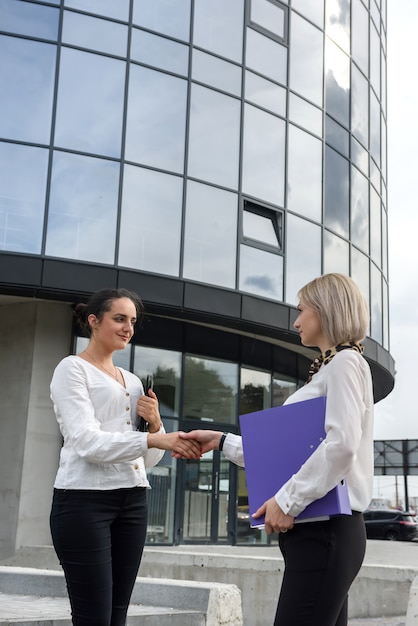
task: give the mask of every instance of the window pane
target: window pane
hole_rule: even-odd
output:
[[[370,205],[370,253],[372,258],[378,267],[381,268],[382,260],[382,245],[381,210],[381,205],[380,198],[372,186],[371,188]]]
[[[241,367],[240,399],[239,414],[241,415],[269,408],[271,407],[271,373]]]
[[[322,199],[322,142],[311,135],[291,125],[289,129],[288,170],[288,195],[287,199],[288,209],[311,218],[319,222],[321,221]]]
[[[368,12],[360,0],[352,0],[352,45],[351,50],[353,59],[366,77],[368,76],[369,38],[369,17]]]
[[[339,237],[326,230],[324,232],[324,264],[323,268],[324,273],[336,272],[348,275],[349,273],[349,247],[348,243]]]
[[[369,99],[369,90],[367,81],[364,77],[354,65],[352,65],[352,90],[351,113],[351,128],[352,132],[361,143],[367,148],[368,144],[369,116],[368,117]]]
[[[327,115],[325,118],[325,138],[327,143],[334,148],[341,152],[348,158],[349,154],[350,140],[350,136],[347,130],[346,130],[336,122],[329,117]]]
[[[79,14],[71,11],[64,11],[62,39],[63,43],[99,51],[106,52],[113,55],[117,55],[126,57],[127,51],[127,37],[128,31],[127,26],[119,24],[106,20]]]
[[[233,363],[195,357],[188,354],[185,359],[184,388],[184,417],[203,420],[207,422],[217,422],[235,424],[237,412],[238,382],[238,365]]]
[[[289,396],[293,394],[297,390],[297,385],[296,380],[283,374],[279,374],[273,373],[273,383],[272,406],[282,406]]]
[[[175,172],[182,173],[184,169],[184,150],[186,114],[187,82],[181,79],[131,64],[130,74],[125,155],[127,160]]]
[[[243,236],[249,238],[262,242],[278,249],[279,245],[276,232],[273,225],[272,219],[269,218],[262,215],[259,215],[253,212],[244,210],[243,213]]]
[[[352,246],[351,255],[351,276],[356,283],[365,298],[368,305],[370,308],[369,281],[369,259],[355,248]]]
[[[283,88],[265,79],[258,76],[250,71],[246,71],[245,84],[245,99],[266,109],[281,116],[286,116],[286,90]]]
[[[329,147],[325,147],[325,171],[324,176],[325,180],[324,201],[324,224],[337,233],[347,238],[349,234],[349,162]]]
[[[338,46],[328,39],[326,39],[325,52],[325,102],[326,112],[346,127],[349,128],[350,66],[350,59]]]
[[[237,96],[241,96],[241,80],[242,68],[213,56],[195,49],[193,52],[192,79],[209,85]]]
[[[244,193],[280,206],[284,206],[285,125],[284,121],[254,107],[250,105],[245,105],[244,137],[243,150],[243,177],[242,188]]]
[[[132,30],[131,49],[131,60],[139,61],[143,63],[157,67],[164,70],[183,75],[187,75],[188,71],[188,67],[189,47],[183,44],[133,28]]]
[[[281,301],[283,298],[283,257],[257,248],[245,245],[241,245],[240,250],[240,269],[239,290],[247,292],[267,298]]]
[[[205,185],[189,181],[187,191],[183,274],[185,278],[223,286],[235,289],[237,221],[237,195]]]
[[[268,0],[251,0],[251,8],[250,17],[251,21],[268,30],[279,37],[284,39],[285,33],[285,21],[284,23],[285,12],[282,7]]]
[[[285,85],[287,81],[287,48],[280,44],[248,27],[247,32],[246,59],[246,66],[251,69],[269,78]]]
[[[348,54],[350,54],[350,0],[327,0],[326,5],[325,25],[326,33],[335,42]]]
[[[0,81],[3,86],[0,101],[0,136],[7,138],[23,141],[50,144],[51,121],[56,54],[56,46],[4,36],[0,36],[0,57],[2,61],[0,68]]]
[[[367,177],[369,174],[369,155],[366,149],[353,137],[351,137],[351,159],[354,165],[356,165]]]
[[[169,275],[179,276],[179,268],[183,183],[181,178],[125,164],[124,173],[122,211],[120,229],[119,258],[119,265]],[[140,224],[140,228],[132,228],[132,224]]]
[[[189,41],[190,23],[190,0],[134,0],[133,13],[133,23],[151,30],[185,41]]]
[[[47,255],[101,263],[113,264],[115,257],[115,243],[117,216],[119,173],[119,163],[77,155],[55,152],[53,162],[46,248]]]
[[[55,145],[71,149],[116,157],[120,157],[125,77],[126,66],[124,62],[98,55],[71,49],[63,48],[61,54],[60,72],[55,139]]]
[[[48,159],[48,151],[44,149],[0,142],[0,250],[37,254],[41,252],[45,205],[45,196]]]
[[[369,250],[369,185],[368,181],[356,168],[352,167],[351,170],[351,241],[358,247],[367,254]]]
[[[383,274],[386,278],[388,275],[388,256],[387,239],[388,235],[387,216],[386,212],[382,205],[382,264]]]
[[[56,40],[58,33],[59,10],[55,8],[39,5],[28,2],[18,2],[15,0],[0,0],[0,17],[1,15],[0,27],[2,31],[42,38]]]
[[[382,326],[382,280],[380,272],[372,262],[371,267],[371,308],[370,312],[371,316],[371,337],[381,345],[383,339]]]
[[[84,11],[108,17],[127,21],[129,18],[129,0],[109,0],[64,0],[65,6],[75,8]]]
[[[301,287],[321,274],[321,231],[320,227],[296,216],[288,214],[287,219],[287,244],[286,248],[287,252],[286,275],[286,302],[293,304],[297,304],[297,293]]]
[[[310,100],[322,108],[323,96],[323,34],[316,28],[294,13],[292,13],[291,28],[291,38],[292,44],[290,52],[290,76],[289,80],[291,89]]]
[[[322,128],[323,124],[322,121],[323,115],[321,110],[294,94],[289,93],[289,120],[317,135],[322,137]]]
[[[189,139],[188,172],[190,176],[234,189],[238,189],[238,171],[240,128],[240,101],[236,99],[194,84],[192,88]]]
[[[194,5],[194,18],[193,41],[194,45],[210,51],[214,53],[240,63],[242,62],[244,3],[240,0],[210,0],[195,0]]]
[[[135,346],[134,351],[134,373],[145,383],[146,377],[151,374],[154,379],[154,389],[159,401],[159,409],[162,417],[178,417],[180,404],[181,362],[182,356],[180,352],[172,351],[156,348],[139,346]]]
[[[292,8],[295,9],[303,15],[308,19],[313,22],[321,28],[323,28],[324,16],[324,0],[292,0]]]
[[[377,165],[380,166],[380,151],[381,147],[380,144],[381,136],[380,121],[381,119],[380,108],[379,102],[372,90],[370,93],[370,151],[371,155],[374,159]]]
[[[380,38],[374,26],[371,23],[370,32],[370,83],[379,99],[380,97],[381,77],[380,66],[381,51],[380,42]]]

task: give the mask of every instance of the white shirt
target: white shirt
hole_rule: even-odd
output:
[[[285,404],[301,401],[320,396],[327,396],[325,423],[326,437],[297,473],[292,476],[275,495],[276,502],[285,513],[296,517],[313,501],[322,497],[338,484],[342,479],[346,480],[352,510],[364,511],[369,504],[372,496],[374,468],[373,433],[373,391],[371,373],[367,362],[357,351],[347,349],[337,353],[329,363],[322,366],[309,383],[298,390],[288,398]],[[239,465],[244,466],[244,461],[241,437],[229,433],[224,442],[223,451],[227,458]]]
[[[72,355],[63,359],[55,369],[50,387],[55,413],[64,441],[60,456],[60,462],[54,486],[60,489],[83,489],[106,490],[139,486],[150,487],[146,474],[146,468],[156,465],[162,458],[164,451],[154,448],[148,450],[146,433],[136,431],[137,417],[136,403],[139,396],[144,393],[142,384],[138,377],[126,370],[119,368],[125,380],[126,388],[90,363],[79,357]],[[159,432],[165,432],[162,426]]]

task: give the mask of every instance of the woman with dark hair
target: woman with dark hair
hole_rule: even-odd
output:
[[[373,445],[373,392],[370,368],[363,356],[363,346],[359,343],[366,336],[369,320],[367,305],[358,287],[349,277],[339,274],[326,274],[309,283],[299,291],[299,314],[294,324],[304,346],[319,348],[321,353],[311,366],[307,383],[288,398],[286,404],[326,395],[325,431],[327,436],[300,469],[268,500],[259,508],[254,517],[265,515],[266,533],[279,532],[279,544],[285,563],[285,568],[274,626],[346,626],[348,591],[361,566],[365,554],[366,536],[362,512],[369,506],[372,494],[374,468]],[[347,484],[352,514],[295,523],[295,518],[312,502],[324,496],[345,478]],[[207,430],[196,430],[181,436],[197,440],[202,444],[202,453],[215,449],[223,450],[226,457],[240,466],[245,466],[241,439],[238,435]],[[260,463],[263,463],[263,450],[260,450]]]
[[[79,354],[66,357],[56,366],[51,383],[51,396],[63,440],[58,471],[56,476],[50,521],[53,544],[65,575],[72,613],[72,620],[74,625],[124,626],[132,590],[142,557],[147,525],[147,491],[150,487],[145,470],[157,464],[167,449],[185,458],[200,458],[200,448],[196,442],[181,439],[179,433],[165,433],[160,416],[157,397],[151,389],[145,396],[141,381],[133,373],[115,366],[112,359],[114,351],[124,349],[133,336],[135,324],[144,310],[138,295],[123,289],[104,289],[92,295],[88,303],[76,305],[75,316],[90,338],[87,348]],[[147,422],[147,432],[138,431],[139,415]]]

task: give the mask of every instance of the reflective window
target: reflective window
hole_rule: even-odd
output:
[[[383,113],[386,118],[387,112],[387,70],[386,59],[383,50],[381,52],[381,104]]]
[[[382,267],[384,276],[388,277],[388,248],[387,243],[388,237],[387,214],[382,206]]]
[[[287,173],[288,182],[287,197],[287,205],[289,210],[320,222],[322,206],[322,141],[289,124],[288,154]]]
[[[225,91],[237,96],[241,96],[241,83],[242,69],[238,66],[198,50],[193,49],[192,75],[192,79],[212,86],[223,91]]]
[[[247,32],[246,59],[246,66],[251,69],[279,83],[286,84],[287,80],[287,48],[279,43],[249,28]]]
[[[352,65],[352,76],[351,119],[351,129],[356,138],[367,148],[368,144],[369,118],[368,114],[369,104],[369,89],[367,80],[364,77],[354,65]]]
[[[325,28],[326,34],[348,54],[350,54],[350,0],[327,0],[326,4],[325,23]]]
[[[142,380],[144,385],[147,375],[152,375],[154,380],[154,389],[159,401],[159,409],[162,417],[178,417],[180,413],[181,368],[182,354],[179,352],[150,347],[134,346],[134,373]]]
[[[205,185],[189,181],[187,188],[187,195],[184,248],[184,265],[183,276],[190,279],[231,288],[235,288],[237,223],[237,198],[235,194]]]
[[[351,167],[351,184],[350,188],[351,192],[351,241],[368,255],[369,247],[369,182],[355,167]]]
[[[287,398],[295,392],[297,388],[297,384],[294,378],[281,374],[275,373],[273,375],[272,405],[273,406],[279,406],[283,405]]]
[[[284,206],[285,152],[285,122],[273,116],[250,105],[245,105],[243,156],[243,170],[242,189],[244,193],[279,206]]]
[[[271,373],[242,367],[241,372],[239,414],[241,415],[269,408],[271,407]]]
[[[51,129],[51,121],[56,55],[56,46],[12,37],[0,36],[0,57],[2,61],[0,71],[0,81],[3,86],[0,101],[0,136],[7,138],[23,141],[49,144]]]
[[[245,76],[245,99],[266,109],[281,116],[286,116],[286,91],[284,88],[249,71],[246,71]]]
[[[370,286],[369,277],[369,258],[357,250],[356,248],[352,247],[351,254],[351,276],[358,286],[370,308],[370,299],[369,290]]]
[[[118,263],[123,266],[169,275],[179,276],[180,243],[182,211],[183,179],[178,177],[125,164],[123,184],[123,196],[120,229],[119,256]]]
[[[381,51],[380,42],[380,38],[374,26],[371,24],[370,33],[370,82],[377,96],[380,98],[380,86],[381,80],[380,63]]]
[[[329,145],[337,150],[347,157],[349,156],[350,142],[350,136],[347,130],[346,130],[341,126],[329,117],[327,115],[325,118],[325,140]]]
[[[351,159],[354,164],[367,176],[369,175],[369,155],[366,149],[353,137],[351,137]]]
[[[134,0],[133,9],[133,23],[146,28],[181,40],[188,41],[190,32],[190,0]]]
[[[113,264],[115,259],[115,244],[117,217],[119,174],[119,164],[111,161],[55,151],[53,162],[49,208],[46,248],[46,255],[94,262]]]
[[[58,32],[59,10],[55,8],[40,5],[29,2],[18,2],[15,0],[0,0],[0,17],[1,15],[0,28],[2,31],[47,39],[57,40]]]
[[[238,390],[238,365],[234,363],[202,358],[186,354],[185,360],[184,383],[184,418],[203,420],[207,422],[218,422],[232,424],[236,423]]]
[[[240,101],[206,88],[194,84],[192,87],[189,136],[188,175],[234,189],[238,189],[238,170],[240,127]]]
[[[283,39],[285,36],[285,16],[286,16],[284,8],[272,1],[268,0],[251,0],[250,11],[250,18],[251,22],[269,31],[278,37]]]
[[[382,114],[381,119],[381,172],[384,182],[387,178],[387,156],[386,152],[387,148],[387,133],[386,122]]]
[[[184,145],[185,139],[186,117],[187,82],[181,79],[131,64],[130,71],[126,137],[125,156],[127,160],[175,172],[182,173],[184,169]]]
[[[240,266],[239,289],[256,295],[275,300],[283,300],[283,257],[257,248],[244,245],[240,246]]]
[[[380,105],[378,100],[372,90],[370,93],[370,152],[376,163],[380,166],[380,145],[381,135],[380,122],[381,118],[380,109]]]
[[[321,228],[313,223],[290,214],[287,217],[286,240],[286,302],[293,304],[297,304],[297,294],[300,288],[316,277],[321,274]]]
[[[55,146],[109,156],[119,157],[121,149],[123,107],[126,66],[124,62],[111,58],[62,47],[55,136]]]
[[[375,188],[380,192],[381,177],[379,169],[373,159],[373,158],[370,157],[370,181]]]
[[[268,209],[249,201],[244,201],[243,213],[242,217],[243,221],[242,227],[243,231],[243,238],[249,240],[271,247],[278,251],[282,248],[282,213]]]
[[[322,129],[323,125],[322,120],[323,117],[322,110],[316,107],[292,93],[289,93],[289,120],[317,135],[322,137]]]
[[[64,0],[65,6],[108,17],[127,21],[129,18],[129,7],[130,1],[128,0],[108,0]]]
[[[40,254],[41,249],[45,207],[45,197],[48,160],[48,150],[44,149],[0,142],[0,250]]]
[[[308,19],[313,22],[321,28],[323,28],[324,18],[324,0],[292,0],[292,8],[295,9]]]
[[[349,162],[329,147],[325,147],[325,169],[324,176],[325,180],[324,199],[324,224],[338,234],[348,238],[349,234]]]
[[[325,102],[326,112],[346,127],[349,128],[350,78],[350,59],[337,45],[327,38],[325,44]]]
[[[380,268],[382,264],[382,239],[381,216],[381,205],[380,198],[372,186],[371,188],[370,197],[370,254],[376,265]]]
[[[322,32],[294,13],[292,13],[291,26],[291,36],[292,46],[290,50],[290,71],[289,80],[290,88],[309,100],[322,107],[323,99],[323,36]]]
[[[352,58],[367,78],[368,75],[369,51],[369,15],[361,0],[352,0],[352,41],[351,48]]]
[[[244,7],[244,3],[240,0],[210,0],[195,0],[194,5],[194,17],[193,40],[194,45],[202,48],[224,57],[240,63],[242,62],[243,31]]]
[[[128,26],[106,20],[79,14],[72,11],[65,11],[63,22],[62,41],[67,44],[108,53],[114,55],[122,56],[126,57],[127,51],[127,40]]]
[[[382,311],[383,333],[383,347],[387,350],[389,350],[389,305],[388,288],[387,284],[383,279],[382,283],[383,291],[383,306]]]
[[[324,239],[323,243],[324,249],[324,258],[323,269],[324,273],[337,272],[347,275],[349,274],[349,246],[348,242],[333,234],[326,230],[324,230]]]
[[[372,262],[371,267],[371,305],[370,309],[371,325],[371,337],[380,344],[382,344],[383,338],[382,329],[383,331],[382,316],[382,278],[380,272]]]
[[[139,61],[145,64],[154,66],[167,71],[187,76],[188,72],[189,51],[189,47],[183,44],[134,28],[133,27],[131,42],[131,60],[135,61]]]

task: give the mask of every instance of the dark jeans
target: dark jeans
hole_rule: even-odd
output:
[[[336,516],[327,521],[297,524],[286,533],[279,534],[279,545],[285,561],[285,569],[274,626],[347,626],[348,591],[363,562],[366,544],[366,537],[364,521],[361,513],[356,512],[351,516]]]
[[[92,490],[54,490],[50,522],[51,531],[54,547],[64,572],[72,611],[72,623],[77,626],[124,626],[129,603],[141,559],[146,536],[147,520],[147,505],[146,488],[135,488],[104,491]]]

